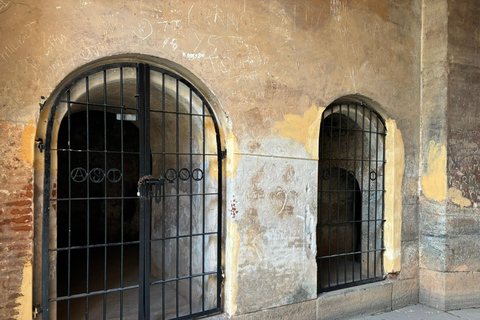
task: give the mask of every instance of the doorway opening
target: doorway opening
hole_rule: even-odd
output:
[[[317,245],[317,285],[318,293],[382,279],[383,262],[382,258],[383,248],[384,177],[385,151],[384,144],[386,132],[384,123],[380,116],[363,104],[350,103],[352,104],[333,104],[324,111],[321,123],[319,153]]]
[[[221,159],[219,129],[209,104],[187,80],[171,72],[148,64],[120,63],[99,67],[82,74],[61,92],[53,103],[48,123],[45,145],[45,184],[42,238],[42,298],[44,319],[190,319],[220,311],[221,273]]]

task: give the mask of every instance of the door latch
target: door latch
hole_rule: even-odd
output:
[[[44,309],[42,309],[40,304],[37,304],[33,311],[33,318],[36,319],[38,314],[41,314],[43,310]]]
[[[150,190],[148,190],[146,198],[150,199],[154,198],[156,203],[160,203],[161,202],[162,192],[162,188],[164,183],[164,179],[162,178],[157,179],[150,175],[148,175],[139,179],[138,183],[138,187],[137,196],[141,197],[141,188],[144,184],[147,187],[154,187],[154,191]]]

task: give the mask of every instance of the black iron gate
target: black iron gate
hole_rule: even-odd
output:
[[[187,319],[218,312],[221,305],[221,228],[222,170],[219,129],[209,104],[189,82],[174,73],[147,64],[119,63],[100,67],[81,74],[62,90],[53,101],[49,116],[45,145],[45,169],[42,247],[42,289],[43,319]]]
[[[386,128],[383,119],[376,113],[363,104],[350,103],[329,106],[323,113],[321,123],[319,153],[317,248],[318,291],[322,292],[383,279],[383,260],[384,186],[385,145]]]

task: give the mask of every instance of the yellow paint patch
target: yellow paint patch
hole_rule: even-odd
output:
[[[387,273],[399,272],[401,268],[401,239],[402,217],[402,183],[405,167],[405,159],[403,139],[401,133],[397,128],[395,120],[387,119],[386,124],[387,134],[385,144],[385,155],[386,159],[385,172],[385,187],[386,191],[384,199],[385,201],[385,207],[384,242],[385,246],[384,261],[384,268]]]
[[[238,291],[238,282],[237,278],[238,274],[238,257],[240,246],[240,234],[238,231],[238,225],[229,219],[227,219],[227,245],[226,266],[227,264],[226,272],[225,295],[226,301],[225,306],[226,312],[230,315],[234,315],[237,310],[236,298]]]
[[[422,189],[425,196],[429,198],[437,201],[441,201],[445,200],[447,191],[446,161],[446,149],[444,145],[437,144],[433,141],[430,141],[429,149],[429,153],[427,165],[427,172],[423,176],[421,180]]]
[[[325,108],[318,108],[313,106],[305,112],[303,116],[291,114],[284,116],[284,121],[276,124],[272,130],[274,134],[279,134],[284,138],[290,138],[303,144],[306,150],[312,159],[318,159],[318,145],[321,116]]]
[[[18,311],[17,319],[32,319],[32,283],[33,279],[32,275],[32,264],[29,260],[23,269],[23,275],[21,287],[21,294],[17,299],[16,297],[15,303],[18,303],[19,305],[16,309],[17,313]]]
[[[471,201],[463,196],[461,190],[455,188],[451,188],[448,190],[448,194],[449,200],[450,200],[454,203],[462,207],[467,207],[471,206]]]
[[[227,154],[226,168],[227,178],[231,179],[235,179],[237,169],[241,156],[239,153],[239,149],[236,137],[234,136],[232,131],[230,131],[228,135],[226,140]]]
[[[35,123],[32,119],[31,121],[30,119],[29,124],[26,125],[21,137],[21,144],[19,157],[26,162],[31,165],[33,164],[34,154],[34,144],[36,128],[34,125]]]

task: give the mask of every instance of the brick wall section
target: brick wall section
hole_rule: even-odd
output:
[[[22,275],[24,266],[32,259],[33,213],[32,212],[33,190],[32,168],[30,164],[20,158],[21,138],[25,125],[0,121],[0,148],[2,152],[0,156],[0,319],[16,319],[18,314],[16,300],[21,294]]]

